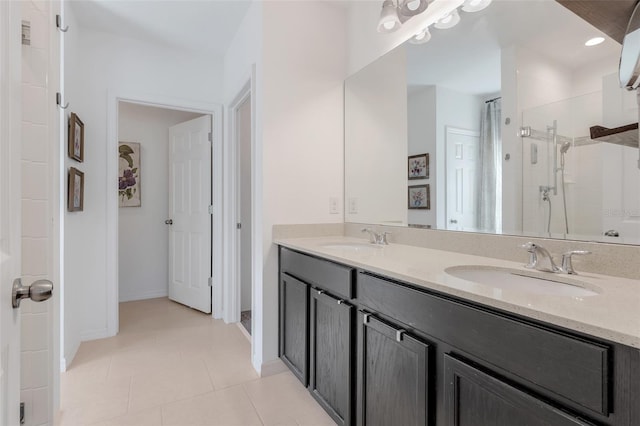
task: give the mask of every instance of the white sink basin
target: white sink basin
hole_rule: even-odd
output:
[[[322,244],[321,247],[326,249],[335,250],[349,251],[354,252],[359,252],[376,251],[382,249],[382,246],[370,243],[344,242],[339,242],[333,243]]]
[[[445,269],[446,273],[452,276],[476,283],[500,289],[521,291],[526,293],[572,297],[587,297],[599,295],[600,290],[596,287],[572,278],[549,273],[530,271],[523,271],[512,269],[484,266],[458,266]]]

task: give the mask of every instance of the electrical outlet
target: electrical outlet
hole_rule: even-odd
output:
[[[355,197],[350,197],[349,200],[349,213],[352,214],[357,214],[358,212],[358,199]]]
[[[329,202],[329,213],[332,214],[339,214],[339,201],[337,197],[330,197]]]

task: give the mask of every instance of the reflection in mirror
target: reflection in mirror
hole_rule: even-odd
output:
[[[450,30],[431,29],[432,39],[423,45],[404,44],[345,80],[345,217],[347,222],[390,224],[456,230],[640,244],[640,170],[638,166],[638,131],[628,132],[633,137],[596,139],[594,129],[619,127],[638,123],[636,94],[618,87],[619,44],[554,1],[494,1],[489,8],[475,14],[460,12],[461,22]],[[407,157],[429,153],[429,178],[411,180]],[[428,185],[430,209],[413,208],[407,187]],[[601,36],[604,42],[586,47],[586,41]]]

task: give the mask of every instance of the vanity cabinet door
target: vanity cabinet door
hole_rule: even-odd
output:
[[[445,410],[446,424],[452,426],[557,426],[594,425],[571,415],[511,386],[500,380],[448,355],[444,355],[445,401]]]
[[[309,319],[309,285],[284,273],[282,273],[280,283],[279,317],[280,329],[279,352],[282,360],[306,387],[308,383],[309,337],[308,333]]]
[[[391,326],[365,312],[359,312],[358,317],[359,326],[358,347],[358,426],[385,426],[392,425],[415,426],[426,426],[429,422],[430,416],[429,407],[430,389],[429,345],[411,336],[398,327]]]
[[[352,378],[353,340],[352,331],[354,308],[343,300],[330,296],[322,290],[312,289],[310,295],[311,306],[310,327],[310,366],[309,389],[313,396],[338,425],[348,426],[352,424]]]

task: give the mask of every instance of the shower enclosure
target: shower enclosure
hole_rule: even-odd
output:
[[[627,146],[617,143],[604,142],[590,137],[590,127],[597,125],[615,127],[637,121],[637,108],[634,120],[633,110],[638,107],[629,103],[629,113],[625,114],[606,114],[603,105],[608,101],[601,91],[523,110],[521,134],[522,139],[523,215],[523,230],[525,234],[592,240],[608,240],[619,242],[637,242],[640,238],[640,195],[637,190],[637,183],[640,179],[640,170],[638,166],[638,146]]]

